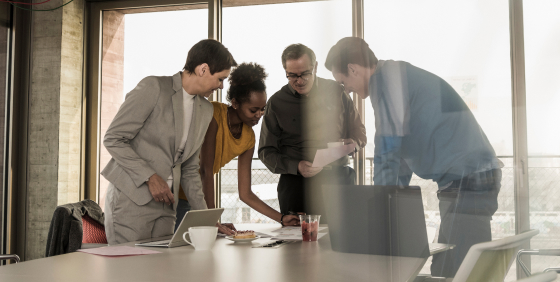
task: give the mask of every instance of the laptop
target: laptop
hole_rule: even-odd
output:
[[[391,256],[397,256],[423,258],[429,257],[430,253],[420,187],[414,186],[399,186],[325,185],[323,188],[326,210],[329,217],[329,230],[332,249],[339,252]]]
[[[202,226],[215,226],[224,210],[222,207],[217,209],[196,210],[188,211],[183,218],[179,226],[171,238],[166,240],[149,241],[145,241],[134,244],[138,246],[157,247],[165,247],[169,248],[183,246],[188,244],[183,239],[183,234],[188,231],[189,227]]]

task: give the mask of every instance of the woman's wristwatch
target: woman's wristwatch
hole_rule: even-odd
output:
[[[286,214],[282,214],[280,222],[282,226],[284,226],[283,222],[283,218],[285,215]]]

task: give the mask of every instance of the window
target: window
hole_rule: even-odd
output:
[[[524,23],[526,86],[527,118],[529,165],[529,191],[530,221],[532,229],[537,229],[541,232],[532,240],[531,249],[557,248],[560,231],[560,195],[558,188],[560,181],[560,130],[556,125],[560,118],[560,81],[556,78],[560,77],[560,21],[557,16],[560,11],[560,2],[549,0],[523,1]],[[560,261],[557,257],[532,256],[532,272],[536,273],[554,265],[558,265]]]
[[[223,43],[231,52],[238,63],[247,62],[256,62],[264,67],[269,76],[266,81],[268,99],[288,82],[281,62],[281,54],[288,45],[301,42],[315,51],[318,63],[318,77],[332,79],[332,75],[324,66],[324,61],[329,50],[340,38],[353,35],[351,23],[352,9],[351,1],[344,0],[297,3],[262,5],[235,7],[227,7],[223,9]],[[242,216],[243,208],[248,206],[239,200],[237,184],[237,161],[233,160],[222,169],[221,186],[221,204],[226,209],[222,217],[222,222],[244,223],[275,222],[252,209],[250,216]],[[253,192],[269,205],[279,211],[276,187],[279,176],[271,173],[257,158],[258,141],[260,134],[261,122],[253,128],[257,141],[252,168],[252,186]],[[225,97],[229,86],[226,80],[221,102],[227,103]]]
[[[513,182],[514,170],[512,166],[513,147],[512,130],[510,48],[509,33],[508,3],[497,1],[446,1],[442,0],[426,1],[398,0],[400,1],[365,1],[364,14],[364,26],[365,38],[378,59],[405,61],[439,76],[449,83],[462,97],[474,115],[500,159],[504,164],[499,201],[499,208],[491,221],[493,239],[514,235],[515,231],[514,192]],[[427,225],[434,228],[440,226],[439,201],[436,194],[438,188],[437,183],[413,175],[411,185],[420,185],[423,194]],[[366,181],[372,182],[375,123],[370,98],[365,103],[366,110],[365,115],[368,143],[366,150]],[[429,272],[429,262],[422,272]]]
[[[492,220],[493,239],[513,235],[517,215],[514,211],[514,181],[512,117],[512,109],[509,12],[508,1],[462,1],[428,0],[424,1],[402,0],[392,1],[364,0],[364,23],[365,39],[379,58],[406,61],[444,78],[465,100],[504,165],[501,190],[499,196],[499,208]],[[537,247],[547,247],[544,241],[557,237],[560,220],[556,214],[558,198],[555,187],[560,181],[560,132],[554,128],[554,122],[560,119],[558,112],[560,86],[555,78],[559,76],[560,23],[556,16],[560,8],[554,0],[524,1],[528,141],[529,153],[530,200],[532,228],[540,229],[541,233],[534,241]],[[318,76],[331,79],[331,74],[322,66],[329,48],[341,38],[352,35],[352,0],[335,0],[274,4],[263,4],[257,1],[241,1],[243,6],[223,7],[222,41],[238,62],[255,62],[264,66],[269,76],[266,82],[269,97],[287,83],[280,59],[281,51],[290,44],[299,42],[308,45],[316,52],[319,65]],[[171,75],[182,68],[188,49],[197,41],[208,37],[207,4],[183,11],[144,13],[121,10],[104,12],[104,17],[122,18],[117,27],[104,24],[102,90],[100,124],[100,140],[127,92],[142,78],[148,75]],[[221,186],[221,204],[227,209],[221,220],[236,223],[273,222],[240,201],[237,192],[237,163],[235,159],[222,169]],[[276,186],[279,176],[273,174],[257,159],[255,150],[252,168],[253,191],[271,207],[278,209]],[[423,188],[427,224],[434,227],[440,223],[435,183],[414,176],[412,183]],[[369,143],[366,149],[366,182],[371,184],[372,174],[373,138],[375,131],[372,107],[369,100],[365,102],[365,117]],[[101,203],[107,183],[95,170],[99,183]],[[109,159],[106,153],[101,152],[98,169],[102,169]],[[542,270],[546,265],[533,257],[535,271]],[[163,29],[178,35],[172,39],[163,35]],[[227,79],[221,102],[225,102],[228,85]],[[258,148],[259,124],[254,127]],[[168,28],[181,25],[200,28]],[[133,26],[139,27],[139,34],[132,30]],[[511,270],[506,280],[513,280]]]
[[[197,42],[208,37],[208,14],[207,5],[196,5],[184,6],[178,11],[152,12],[138,13],[138,10],[131,10],[103,11],[103,47],[101,103],[99,170],[101,171],[112,157],[102,144],[103,137],[128,92],[132,90],[145,76],[170,76],[182,70],[186,60],[188,51]],[[109,182],[101,175],[99,181],[99,204],[103,209],[106,191]]]

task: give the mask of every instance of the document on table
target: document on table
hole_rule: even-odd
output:
[[[115,257],[124,256],[145,255],[161,253],[161,252],[136,247],[126,246],[107,246],[109,247],[104,247],[88,249],[78,249],[79,252],[87,253],[97,255]]]
[[[300,234],[301,236],[301,226],[286,226],[288,227],[284,227],[271,231],[271,233],[278,234]],[[321,231],[327,229],[327,227],[320,227],[319,226],[318,231]]]
[[[349,154],[354,151],[357,144],[354,143],[346,145],[330,148],[317,150],[312,166],[313,167],[323,167],[343,157],[344,156]]]
[[[255,231],[255,235],[260,237],[261,238],[271,238],[271,235],[266,233],[258,232]],[[230,236],[222,233],[218,233],[217,236],[219,237],[223,237]]]
[[[299,227],[285,227],[271,231],[272,240],[302,240],[302,232],[301,227],[297,226]],[[318,230],[318,239],[319,239],[328,233],[325,232],[320,232],[328,227],[319,227]]]
[[[303,239],[302,237],[301,230],[300,233],[297,235],[284,235],[274,236],[270,239],[273,240],[297,240],[301,241]],[[319,233],[318,232],[317,237],[318,240],[327,234],[328,233]]]

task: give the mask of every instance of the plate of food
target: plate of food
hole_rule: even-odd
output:
[[[258,236],[256,236],[254,231],[250,230],[245,230],[247,231],[235,231],[235,234],[232,236],[226,236],[226,239],[236,242],[249,242],[261,238]]]

